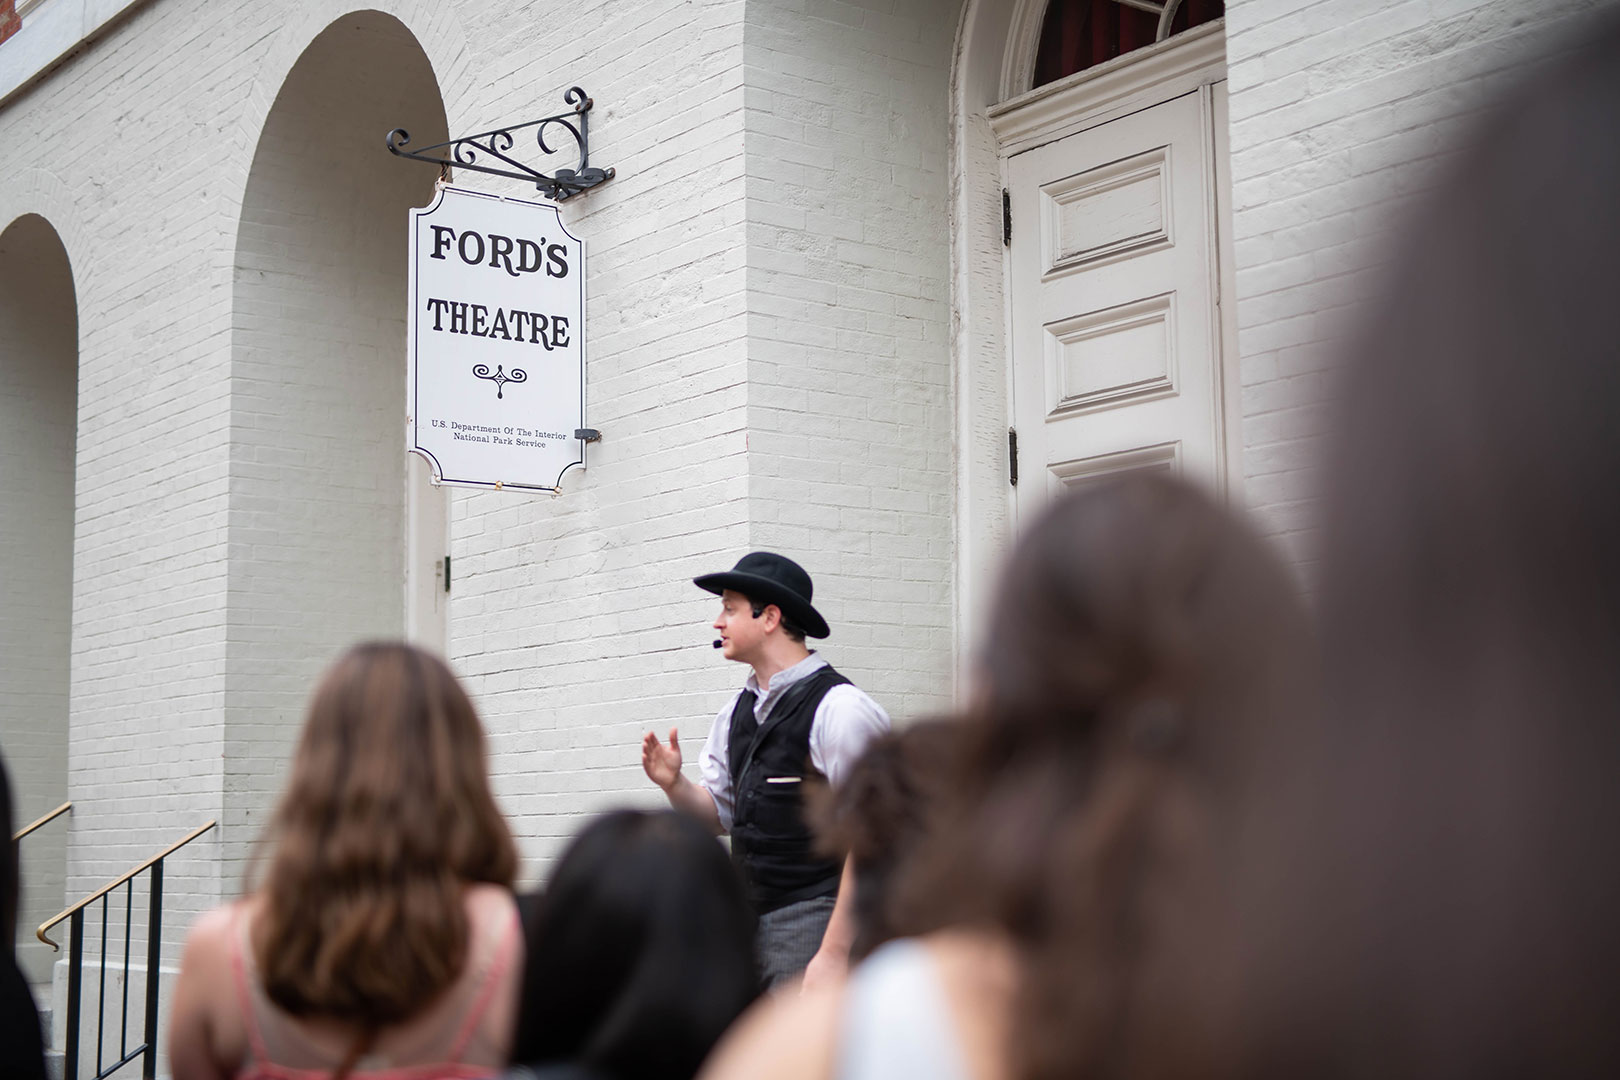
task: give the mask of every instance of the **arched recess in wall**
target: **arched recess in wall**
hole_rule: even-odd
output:
[[[5,587],[0,593],[0,735],[12,788],[14,816],[19,827],[66,801],[78,371],[78,329],[74,281],[67,253],[53,225],[37,214],[25,214],[0,231],[0,507],[0,567],[5,567]],[[59,819],[26,838],[20,846],[23,893],[19,907],[19,926],[33,926],[59,911],[64,902],[67,822]],[[28,934],[19,936],[18,959],[31,983],[48,983],[53,956]]]
[[[227,784],[251,827],[269,804],[313,679],[337,651],[360,639],[412,633],[429,645],[444,648],[444,601],[434,573],[448,549],[446,500],[404,453],[407,209],[431,201],[436,174],[430,167],[392,157],[385,149],[384,134],[401,125],[422,145],[447,139],[444,105],[432,66],[411,31],[392,15],[359,10],[331,22],[302,52],[277,93],[261,131],[244,192],[234,263],[231,527]]]

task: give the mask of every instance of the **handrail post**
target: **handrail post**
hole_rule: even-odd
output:
[[[161,952],[163,865],[166,858],[217,825],[212,819],[157,854],[45,922],[36,929],[36,937],[56,951],[58,944],[46,932],[66,920],[70,923],[67,1034],[64,1052],[65,1080],[78,1080],[83,990],[84,910],[99,899],[102,905],[102,933],[97,1034],[97,1080],[142,1056],[144,1080],[155,1080],[158,1049],[157,1037]],[[132,1054],[127,1050],[130,938],[130,910],[135,876],[150,870],[146,1003],[143,1045]],[[103,1040],[105,1024],[108,895],[120,886],[127,887],[124,953],[124,980],[118,1061],[109,1069],[103,1069]]]
[[[101,922],[101,946],[99,952],[99,983],[96,1043],[96,1075],[99,1077],[103,1069],[103,1051],[105,1020],[107,941],[107,893],[101,896],[102,917]]]
[[[163,889],[163,859],[159,858],[151,867],[149,902],[149,916],[146,995],[144,1029],[145,1052],[142,1072],[143,1080],[156,1080],[159,975],[162,893]]]
[[[80,997],[82,986],[83,932],[83,909],[73,912],[70,920],[68,997],[67,1006],[64,1080],[78,1080],[78,1061],[80,1037]]]

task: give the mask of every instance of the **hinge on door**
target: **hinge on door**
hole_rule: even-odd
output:
[[[1009,466],[1009,478],[1010,486],[1016,487],[1018,483],[1018,450],[1016,429],[1010,428],[1008,432]]]
[[[443,557],[443,586],[445,594],[451,592],[451,558],[448,554]]]
[[[1004,188],[1002,193],[1003,201],[1004,246],[1010,246],[1012,231],[1012,225],[1010,203],[1010,191]]]

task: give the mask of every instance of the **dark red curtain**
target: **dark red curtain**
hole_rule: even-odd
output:
[[[1120,4],[1117,0],[1051,0],[1044,19],[1037,57],[1034,83],[1037,87],[1154,43],[1159,18],[1150,12]],[[1172,35],[1223,16],[1225,0],[1182,0],[1172,22]]]

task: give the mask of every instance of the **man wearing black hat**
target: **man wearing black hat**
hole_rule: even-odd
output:
[[[811,604],[812,579],[796,562],[771,552],[757,552],[744,556],[731,571],[696,577],[695,584],[721,597],[721,611],[713,625],[724,656],[753,668],[744,686],[716,716],[701,758],[701,783],[693,784],[681,772],[682,756],[674,728],[666,746],[651,732],[643,740],[642,759],[645,772],[664,790],[672,805],[732,838],[732,857],[742,872],[760,919],[759,946],[764,976],[771,984],[800,974],[826,941],[826,961],[836,967],[843,961],[845,913],[832,920],[842,872],[841,862],[818,856],[804,813],[803,791],[809,778],[820,777],[837,786],[871,737],[890,728],[886,712],[805,645],[805,637],[828,637],[828,625]]]

